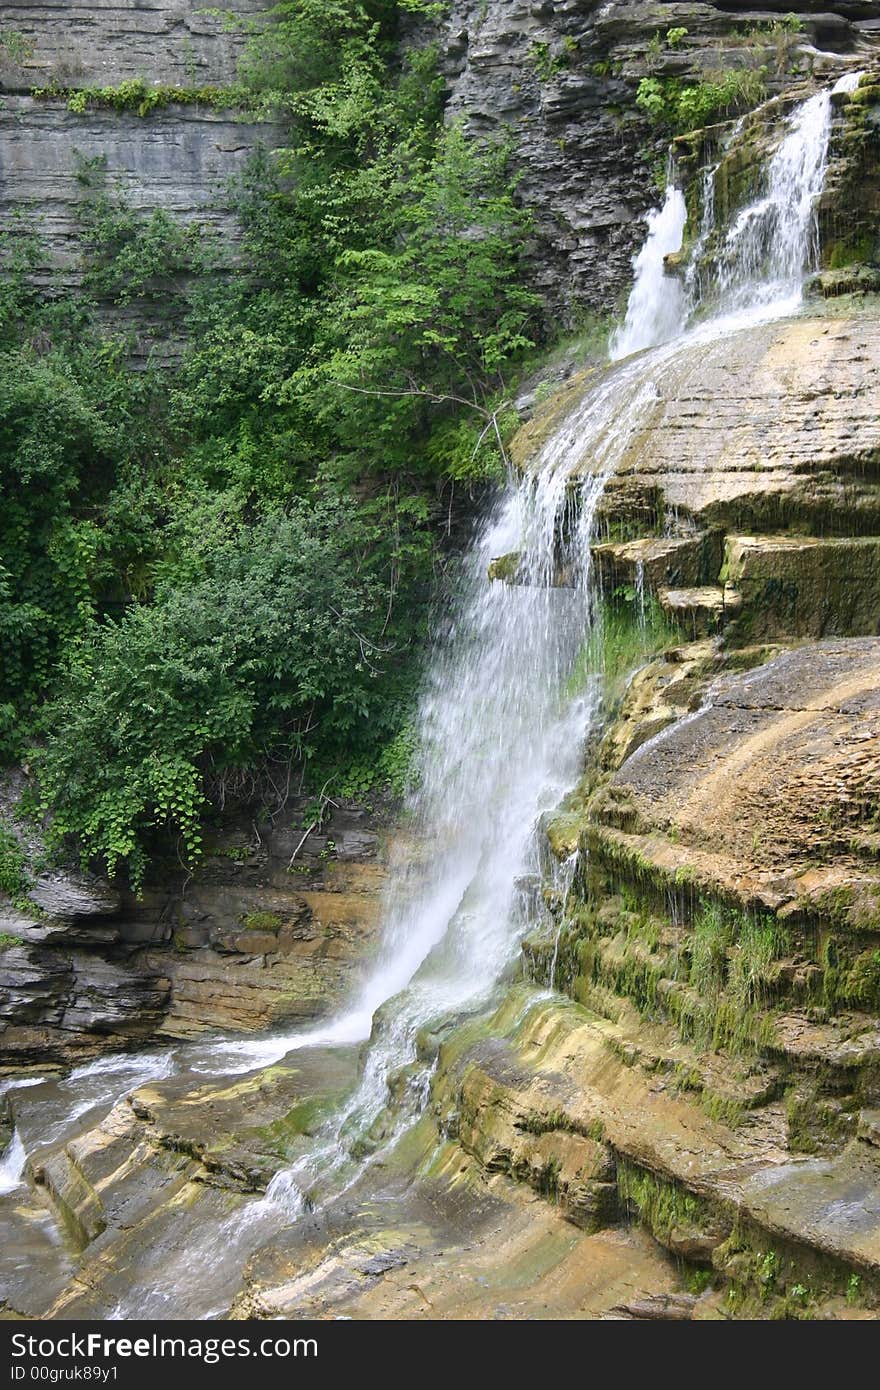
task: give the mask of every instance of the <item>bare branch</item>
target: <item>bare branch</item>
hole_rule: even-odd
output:
[[[384,390],[360,387],[347,383],[331,380],[330,385],[358,394],[381,398],[422,398],[433,404],[453,403],[461,405],[473,410],[488,419],[491,413],[475,401],[450,393],[441,393],[414,386],[406,389],[394,390]]]

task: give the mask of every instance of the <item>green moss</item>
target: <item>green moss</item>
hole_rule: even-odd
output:
[[[489,565],[487,573],[490,581],[499,581],[507,583],[515,583],[517,578],[521,561],[521,552],[511,552],[495,559]]]
[[[732,1129],[737,1128],[743,1121],[746,1109],[742,1102],[733,1097],[722,1095],[716,1092],[704,1090],[700,1099],[701,1106],[709,1118]]]
[[[563,1110],[557,1109],[546,1113],[532,1112],[516,1122],[516,1127],[522,1131],[537,1136],[552,1132],[576,1132],[571,1119]]]
[[[838,269],[856,264],[869,262],[873,259],[874,249],[874,239],[872,235],[866,232],[850,241],[840,240],[833,245],[828,262],[830,269]]]
[[[617,1170],[617,1182],[621,1203],[633,1210],[640,1220],[661,1243],[667,1243],[672,1232],[677,1226],[698,1226],[706,1215],[704,1204],[694,1196],[675,1184],[620,1159]]]
[[[715,998],[703,998],[692,989],[681,989],[666,995],[666,1009],[677,1024],[681,1038],[701,1048],[724,1049],[736,1055],[754,1051],[760,1052],[775,1046],[777,1040],[772,1016],[759,1009],[742,1009],[723,994]]]
[[[0,953],[13,947],[20,946],[22,943],[20,938],[12,934],[6,933],[0,933]]]
[[[703,1048],[725,1049],[736,1055],[775,1048],[777,1042],[771,1003],[778,971],[777,956],[787,947],[786,935],[772,918],[754,918],[717,904],[703,902],[695,914],[693,934],[681,928],[671,932],[658,912],[647,909],[631,883],[625,887],[627,907],[622,896],[609,896],[607,883],[589,889],[597,896],[581,907],[573,904],[557,941],[529,941],[528,950],[534,978],[546,982],[551,952],[556,949],[556,984],[579,1002],[607,1016],[615,1016],[607,1001],[597,1005],[597,991],[604,999],[610,993],[630,1001],[644,1017],[673,1021],[682,1039]],[[707,1101],[710,1114],[727,1123],[736,1125],[741,1117],[736,1101],[723,1097]],[[628,862],[629,877],[633,876],[632,862]],[[645,891],[654,888],[650,878]]]
[[[695,918],[691,947],[690,981],[699,992],[705,994],[715,994],[723,987],[727,964],[727,951],[732,939],[732,929],[730,920],[717,905],[706,904]]]
[[[823,1085],[819,1080],[790,1087],[785,1096],[788,1147],[793,1153],[818,1154],[838,1152],[852,1138],[855,1131],[859,1103],[855,1097],[846,1098],[842,1101],[823,1096]]]
[[[868,950],[857,955],[849,967],[843,973],[839,980],[837,989],[838,999],[852,1006],[880,1013],[880,950]]]
[[[248,931],[261,932],[274,934],[278,932],[282,925],[282,919],[277,915],[268,911],[259,911],[247,915],[241,919],[244,929]]]
[[[712,1285],[713,1275],[711,1270],[701,1269],[696,1269],[688,1272],[685,1281],[688,1292],[699,1297],[703,1293]]]
[[[769,917],[756,918],[738,915],[738,930],[736,943],[731,953],[727,984],[727,992],[734,1007],[747,1010],[766,1002],[775,974],[774,963],[786,948],[786,934],[777,922]]]
[[[794,1245],[768,1245],[759,1230],[737,1226],[726,1241],[717,1247],[713,1255],[713,1267],[730,1283],[725,1300],[728,1313],[738,1317],[750,1317],[774,1320],[802,1320],[817,1317],[823,1301],[830,1298],[863,1301],[862,1277],[850,1269],[820,1255],[817,1251]]]
[[[310,1097],[292,1108],[286,1115],[257,1131],[266,1148],[283,1159],[288,1157],[297,1148],[297,1141],[303,1137],[315,1134],[326,1115],[329,1107],[327,1097]]]
[[[822,1002],[831,1013],[846,1007],[880,1013],[880,949],[867,949],[853,956],[847,953],[845,943],[830,935],[823,943],[821,954],[822,976]]]
[[[667,617],[652,595],[646,595],[642,606],[634,589],[624,585],[611,599],[599,603],[591,631],[578,657],[564,693],[569,697],[584,689],[598,671],[603,676],[605,700],[609,706],[619,700],[632,673],[660,651],[680,640],[680,633]]]
[[[81,115],[92,109],[108,108],[120,112],[131,112],[143,117],[173,105],[201,106],[216,110],[239,109],[255,115],[256,98],[253,93],[239,85],[224,86],[210,85],[195,87],[184,87],[147,83],[143,78],[131,78],[115,86],[91,87],[64,86],[56,83],[32,89],[31,95],[38,100],[64,100],[72,113]],[[261,106],[266,107],[266,98],[261,98]]]

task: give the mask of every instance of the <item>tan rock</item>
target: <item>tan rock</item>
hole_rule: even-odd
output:
[[[607,488],[602,511],[606,520],[643,517],[641,532],[659,531],[666,515],[730,529],[781,530],[796,521],[815,531],[864,531],[880,518],[880,492],[873,472],[880,445],[880,322],[867,312],[846,317],[806,317],[735,332],[694,352],[682,351],[663,366],[655,401],[646,409]],[[543,443],[575,410],[595,383],[590,377],[569,383],[557,397],[551,398],[514,439],[511,450],[517,466],[527,469]],[[570,458],[574,471],[592,469],[592,458],[585,450],[579,458],[575,428]]]

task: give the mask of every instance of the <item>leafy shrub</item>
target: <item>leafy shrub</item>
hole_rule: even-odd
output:
[[[708,74],[698,83],[688,83],[674,78],[646,77],[641,80],[636,95],[636,104],[654,124],[665,126],[676,133],[700,128],[722,117],[755,105],[767,94],[766,67],[754,68],[747,66],[722,70]]]
[[[30,885],[30,880],[27,872],[25,855],[17,838],[7,826],[0,823],[0,892],[4,893],[15,903],[20,903],[26,900]]]
[[[50,734],[35,763],[44,807],[52,809],[51,839],[55,843],[72,836],[85,859],[100,855],[111,874],[123,860],[139,882],[152,834],[158,826],[179,836],[184,854],[190,860],[200,852],[204,776],[253,763],[268,751],[283,748],[292,758],[309,759],[319,744],[325,753],[346,750],[374,733],[369,724],[379,701],[379,675],[388,654],[380,633],[384,594],[363,563],[354,508],[328,501],[309,507],[303,502],[238,534],[207,557],[201,575],[183,586],[163,585],[150,605],[133,605],[121,620],[97,627],[77,647],[59,691],[46,712]]]
[[[233,259],[199,228],[185,228],[164,212],[137,216],[108,185],[104,160],[79,161],[83,292],[37,293],[33,271],[45,256],[20,228],[0,242],[0,751],[13,758],[36,736],[34,763],[53,838],[141,877],[150,852],[171,835],[188,862],[198,855],[205,803],[277,761],[305,794],[323,787],[404,786],[410,762],[412,702],[437,559],[436,532],[450,514],[443,487],[497,476],[502,466],[506,376],[538,335],[538,301],[525,287],[521,254],[529,228],[504,145],[478,145],[443,119],[443,86],[434,49],[397,46],[401,12],[438,13],[424,0],[291,0],[273,7],[268,25],[251,34],[241,74],[242,104],[250,110],[271,104],[286,124],[282,150],[252,158],[235,194],[244,235]],[[233,91],[162,89],[135,79],[111,88],[41,92],[85,110],[96,104],[147,115],[167,100],[227,101]],[[104,328],[106,303],[129,307],[143,339],[187,335],[182,360],[158,370],[131,366],[126,339]]]

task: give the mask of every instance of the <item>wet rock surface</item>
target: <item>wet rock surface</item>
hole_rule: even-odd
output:
[[[79,1062],[92,1055],[162,1038],[179,1041],[219,1031],[251,1032],[324,1016],[350,992],[358,968],[374,947],[386,867],[387,844],[358,809],[336,813],[319,834],[279,825],[261,837],[250,826],[216,836],[204,863],[190,880],[170,865],[158,870],[161,885],[148,886],[144,899],[138,901],[93,877],[58,869],[38,876],[24,905],[6,904],[0,919],[0,1040],[4,1069]]]
[[[780,531],[793,524],[817,533],[862,534],[880,525],[880,494],[875,473],[880,447],[880,322],[867,307],[853,316],[807,317],[750,327],[671,358],[656,383],[656,400],[644,412],[603,498],[602,510],[610,525],[628,525],[641,535],[661,532],[667,516],[700,529],[716,526],[732,531]],[[574,382],[555,400],[551,399],[520,432],[511,446],[516,462],[527,469],[543,442],[577,406],[582,389]],[[576,417],[572,415],[572,456],[578,457]],[[581,467],[589,472],[592,459],[584,455]]]
[[[726,886],[742,900],[763,900],[776,911],[808,912],[821,903],[824,882],[835,903],[834,917],[856,932],[873,928],[880,884],[873,847],[857,842],[862,807],[874,804],[880,728],[880,639],[851,639],[804,646],[783,654],[749,673],[720,677],[708,694],[705,707],[652,739],[626,759],[594,806],[597,845],[606,834],[614,843],[659,863],[665,859],[672,874],[685,870],[692,850],[695,874],[701,875],[711,859],[715,884]]]
[[[298,1054],[267,1070],[243,1077],[199,1082],[191,1077],[141,1087],[60,1147],[44,1146],[29,1164],[36,1185],[13,1202],[0,1198],[0,1223],[34,1262],[26,1266],[4,1259],[7,1314],[69,1318],[148,1315],[154,1316],[315,1317],[459,1318],[596,1317],[628,1302],[673,1296],[680,1285],[674,1265],[645,1233],[621,1227],[590,1233],[565,1221],[555,1209],[500,1173],[488,1175],[456,1145],[442,1142],[428,1123],[319,1213],[290,1222],[281,1208],[262,1205],[259,1196],[272,1169],[296,1156],[297,1147],[355,1077],[353,1055],[325,1050]],[[64,1222],[67,1247],[51,1252],[44,1247],[47,1209]],[[194,1262],[210,1262],[211,1284],[194,1277]],[[18,1124],[27,1128],[27,1106],[22,1101]],[[28,1105],[41,1101],[36,1088]]]
[[[441,1125],[453,1124],[461,1145],[481,1161],[531,1185],[533,1171],[522,1163],[523,1138],[540,1132],[547,1137],[543,1182],[565,1213],[566,1151],[574,1135],[591,1136],[607,1150],[614,1174],[614,1200],[605,1204],[604,1221],[610,1225],[625,1210],[644,1221],[658,1242],[692,1268],[707,1270],[705,1297],[684,1312],[687,1317],[778,1315],[792,1285],[799,1289],[791,1316],[848,1316],[847,1291],[858,1290],[860,1306],[875,1307],[880,1285],[880,1216],[874,1196],[880,1175],[871,1141],[853,1138],[829,1158],[808,1157],[790,1142],[781,1076],[746,1060],[707,1054],[681,1040],[661,1024],[649,1023],[619,997],[616,1018],[610,1017],[610,991],[605,1015],[540,999],[512,1032],[501,1014],[489,1027],[489,1040],[452,1043],[442,1062],[434,1094]]]
[[[678,1320],[731,1316],[843,1316],[876,1311],[880,1297],[877,1117],[880,1111],[880,839],[877,834],[880,652],[876,554],[880,342],[871,273],[828,264],[808,315],[730,335],[665,367],[642,428],[607,491],[598,561],[609,588],[635,584],[661,605],[681,640],[631,682],[576,794],[547,832],[553,854],[581,853],[574,887],[523,944],[526,975],[572,997],[517,986],[495,1014],[445,1028],[427,1110],[419,1124],[317,1213],[292,1214],[263,1200],[271,1176],[302,1155],[357,1079],[357,1050],[316,1049],[243,1073],[208,1049],[211,1080],[190,1060],[163,1080],[173,1045],[214,1034],[299,1026],[349,999],[376,932],[385,840],[353,809],[308,832],[294,818],[223,832],[192,880],[173,870],[138,903],[80,875],[42,873],[26,906],[3,905],[0,1039],[10,1071],[53,1070],[131,1046],[134,1069],[108,1092],[94,1067],[12,1091],[2,1107],[2,1139],[15,1127],[28,1156],[26,1182],[0,1199],[5,1316],[96,1317],[599,1317]],[[580,305],[607,310],[627,281],[644,210],[657,200],[650,166],[664,143],[635,108],[634,93],[646,74],[697,80],[710,62],[737,61],[756,11],[702,3],[534,6],[454,0],[441,35],[451,111],[482,135],[510,127],[523,199],[538,208],[532,257],[538,283],[559,319],[571,324]],[[76,146],[107,160],[135,200],[232,230],[215,190],[251,151],[260,134],[215,112],[172,109],[146,119],[35,101],[26,71],[2,73],[9,96],[0,117],[10,188],[44,210],[58,263],[71,256]],[[157,3],[71,11],[68,67],[58,64],[58,15],[47,6],[20,7],[39,69],[62,82],[118,81],[151,60],[150,77],[180,84],[231,78],[237,43],[189,5]],[[869,167],[876,93],[869,83],[850,115],[829,187],[838,207]],[[872,40],[872,7],[855,3],[829,12],[805,6],[807,40],[853,56]],[[573,379],[563,397],[539,406],[514,447],[522,467],[583,395],[587,379]],[[872,212],[869,179],[842,228],[825,202],[819,219],[844,261]],[[753,177],[754,152],[723,172],[728,193]],[[518,556],[497,557],[495,579],[518,582]],[[110,39],[130,16],[130,40],[111,52]],[[662,42],[674,25],[688,41]]]

